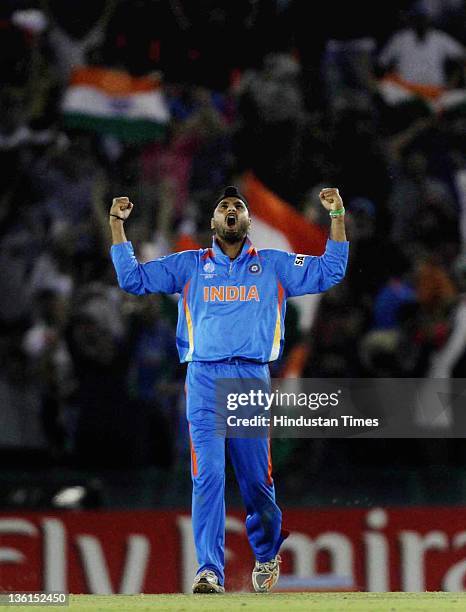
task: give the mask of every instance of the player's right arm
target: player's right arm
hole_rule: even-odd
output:
[[[109,222],[112,234],[111,256],[117,275],[119,286],[129,293],[140,295],[151,293],[180,293],[192,273],[196,260],[196,251],[186,251],[174,254],[145,263],[139,263],[134,253],[133,246],[127,239],[123,226],[125,221],[131,213],[133,205],[127,197],[114,198],[109,214]]]
[[[127,240],[124,229],[124,223],[130,215],[134,205],[130,202],[128,197],[118,197],[113,199],[111,208],[109,212],[109,220],[112,236],[112,244],[115,245],[127,242]]]

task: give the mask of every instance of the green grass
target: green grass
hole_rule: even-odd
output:
[[[165,612],[199,612],[204,610],[214,612],[231,612],[235,611],[248,612],[315,612],[433,612],[466,611],[466,593],[441,593],[313,593],[269,594],[185,595],[178,594],[168,595],[141,595],[125,596],[71,595],[69,607],[17,606],[0,606],[0,610],[11,611],[50,611],[96,612],[119,611],[123,612],[142,611],[151,612],[159,610]]]

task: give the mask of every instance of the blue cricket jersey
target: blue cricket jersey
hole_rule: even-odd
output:
[[[177,346],[181,362],[200,361],[219,361],[235,357],[266,363],[279,358],[283,349],[286,299],[290,297],[323,292],[339,282],[345,275],[348,257],[349,243],[328,240],[324,254],[318,257],[285,252],[273,249],[256,250],[247,238],[238,258],[232,260],[224,253],[214,239],[212,248],[183,251],[142,264],[137,261],[131,242],[111,246],[111,255],[120,287],[129,293],[139,295],[153,293],[181,293],[178,305]]]

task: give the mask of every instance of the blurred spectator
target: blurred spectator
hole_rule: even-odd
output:
[[[337,290],[329,292],[326,296],[321,299],[318,315],[313,326],[310,352],[311,358],[305,366],[302,377],[333,378],[358,377],[361,365],[357,355],[355,355],[354,346],[363,331],[364,322],[361,308],[348,306],[348,290],[342,287]]]
[[[73,371],[70,355],[63,336],[68,314],[68,302],[65,295],[52,289],[43,289],[34,295],[33,323],[24,335],[22,345],[24,351],[35,376],[35,383],[41,394],[41,409],[44,432],[47,437],[51,453],[58,459],[64,458],[66,443],[64,425],[65,403],[74,385]]]
[[[60,341],[60,335],[66,322],[67,310],[67,301],[61,294],[51,289],[43,289],[34,296],[35,300],[34,316],[32,325],[25,334],[23,341],[23,346],[27,355],[36,360],[46,353],[53,352],[53,359],[57,367],[62,368],[66,371],[69,367],[69,358],[65,347]]]
[[[379,133],[379,127],[377,115],[366,102],[361,105],[354,104],[343,108],[335,115],[331,137],[331,158],[335,167],[335,175],[331,178],[338,184],[345,185],[345,198],[362,197],[366,198],[377,204],[378,219],[383,219],[385,205],[390,187],[386,156]],[[354,155],[354,150],[358,150],[358,155]]]
[[[302,64],[304,78],[303,83],[306,101],[306,107],[310,110],[330,111],[339,110],[341,106],[348,106],[356,99],[356,104],[370,100],[373,88],[373,70],[377,47],[392,33],[396,24],[400,2],[388,2],[366,5],[364,11],[359,11],[355,19],[354,5],[330,0],[319,6],[319,11],[314,13],[312,20],[308,18],[306,3],[294,2],[291,10],[294,17],[293,36]]]
[[[149,184],[164,183],[164,190],[169,191],[172,199],[171,222],[176,224],[186,213],[186,207],[192,195],[201,198],[206,193],[210,195],[216,192],[225,181],[230,172],[231,158],[229,132],[230,108],[223,104],[223,99],[207,89],[196,87],[188,89],[171,90],[171,105],[173,120],[171,132],[165,145],[148,146],[143,153],[143,178]]]
[[[286,199],[293,201],[298,200],[298,195],[295,191],[296,180],[299,172],[305,114],[304,99],[300,81],[301,68],[298,60],[290,53],[267,53],[261,70],[252,70],[245,72],[236,93],[238,100],[239,124],[237,133],[235,154],[240,164],[239,171],[245,168],[252,168],[260,178],[276,192]]]
[[[410,374],[416,377],[427,375],[431,355],[445,345],[451,330],[451,315],[457,295],[457,291],[448,272],[437,255],[429,255],[420,261],[413,273],[413,281],[416,287],[417,305],[409,313],[409,318],[405,318],[402,330],[404,337],[404,349],[407,353],[407,360]]]
[[[31,270],[30,287],[33,292],[40,292],[46,290],[50,290],[65,297],[70,297],[72,292],[74,283],[73,274],[73,263],[72,259],[74,251],[73,238],[71,232],[68,231],[54,237],[51,242],[49,248],[43,251],[36,260]]]
[[[434,314],[438,313],[442,314],[451,306],[456,297],[457,291],[445,267],[440,263],[438,255],[431,257],[420,263],[416,272],[417,297],[422,308],[427,312]]]
[[[428,160],[423,150],[415,146],[405,148],[402,156],[400,176],[393,186],[389,199],[389,208],[392,219],[391,237],[393,242],[397,244],[408,253],[412,253],[421,247],[429,249],[437,247],[448,254],[450,246],[458,243],[458,214],[455,199],[448,185],[443,181],[429,172]],[[438,227],[442,227],[442,243],[438,246]]]
[[[432,92],[439,91],[447,85],[446,70],[446,60],[455,60],[463,63],[465,59],[465,51],[463,46],[451,36],[433,26],[426,11],[420,4],[416,3],[408,14],[407,27],[396,32],[391,36],[378,56],[378,62],[385,72],[393,72],[406,84],[423,86],[433,88]],[[417,91],[422,92],[422,88]]]
[[[40,224],[34,225],[32,211],[26,206],[22,206],[16,213],[12,222],[0,237],[0,252],[2,263],[0,270],[0,281],[2,288],[0,296],[0,323],[5,331],[19,325],[23,325],[28,319],[31,306],[31,298],[30,277],[39,248],[40,241],[38,234],[41,230]]]
[[[72,316],[66,332],[67,346],[72,359],[77,385],[69,400],[65,417],[65,426],[73,461],[77,466],[130,466],[138,462],[140,423],[139,413],[129,401],[125,386],[127,355],[123,346],[107,327],[103,328],[90,314],[78,312]]]
[[[48,449],[41,416],[41,402],[40,393],[27,358],[23,350],[15,344],[9,343],[3,343],[1,350],[3,367],[0,373],[0,400],[2,408],[0,412],[0,450],[15,450],[19,452],[34,450],[39,450],[45,454]]]
[[[130,387],[134,396],[161,407],[166,413],[174,403],[171,394],[177,394],[178,387],[176,383],[170,394],[170,385],[177,377],[178,363],[175,341],[175,335],[173,330],[161,316],[160,296],[152,294],[138,304],[133,300],[131,306],[129,327],[132,338],[132,350],[129,373]]]
[[[40,212],[48,220],[51,236],[72,228],[78,241],[78,247],[84,250],[89,239],[87,226],[91,217],[93,189],[95,181],[98,175],[98,164],[92,146],[92,138],[86,134],[78,133],[58,144],[45,156],[41,157],[33,167],[33,178],[35,191],[41,204]]]
[[[128,380],[130,396],[145,404],[147,416],[147,431],[146,435],[149,439],[149,445],[153,446],[152,461],[160,461],[162,456],[167,465],[174,459],[174,446],[181,447],[176,441],[187,442],[187,431],[184,413],[179,411],[179,398],[183,384],[183,369],[178,360],[175,341],[175,332],[162,312],[162,298],[156,294],[141,300],[129,299],[126,307],[131,350],[129,363]],[[156,448],[156,443],[161,444],[164,434],[166,438],[161,448]]]
[[[88,63],[89,56],[95,49],[103,44],[106,24],[110,16],[115,0],[81,0],[64,3],[59,0],[43,0],[43,4],[47,11],[47,16],[50,22],[48,37],[53,53],[59,76],[62,85],[66,84],[73,69]]]
[[[354,100],[358,104],[367,104],[370,100],[372,95],[373,63],[382,21],[386,11],[379,5],[370,5],[356,24],[351,18],[352,6],[331,2],[326,8],[328,17],[325,23],[327,38],[322,66],[326,92],[326,104],[336,112],[341,108],[351,105]],[[338,19],[332,19],[332,9],[338,15]]]
[[[128,467],[153,464],[168,467],[173,459],[171,447],[173,441],[166,420],[158,415],[161,407],[160,389],[151,393],[147,387],[148,365],[140,363],[136,378],[136,392],[129,392],[128,376],[132,359],[143,359],[142,355],[144,339],[136,329],[119,319],[121,311],[112,297],[113,288],[95,287],[81,295],[74,305],[74,310],[66,331],[67,346],[71,356],[77,384],[69,398],[66,417],[67,433],[72,443],[72,461],[79,465],[96,465],[109,467],[124,466]],[[160,338],[162,342],[165,331],[162,325],[159,332],[162,336],[152,337],[152,350]],[[157,399],[157,405],[149,401],[149,397]],[[165,377],[171,378],[167,371]]]
[[[362,339],[359,346],[359,355],[362,365],[362,371],[364,376],[371,377],[394,378],[403,376],[400,354],[401,336],[398,329],[393,328],[391,329],[373,330],[367,333]]]
[[[405,330],[405,323],[412,315],[413,309],[417,307],[417,297],[413,279],[411,277],[410,261],[399,251],[393,249],[385,256],[390,262],[385,272],[385,279],[372,299],[372,319],[370,327],[361,340],[359,347],[359,353],[365,375],[379,377],[397,377],[405,375],[404,372],[408,366],[404,358],[403,348],[405,341],[405,334],[409,334],[410,330]]]
[[[450,332],[447,341],[431,354],[430,366],[427,375],[430,378],[448,378],[455,377],[464,378],[466,375],[466,258],[462,253],[454,264],[454,273],[459,291],[459,293],[450,312],[449,319]],[[449,298],[451,294],[449,290],[448,294]]]
[[[409,261],[396,251],[391,254],[390,266],[387,272],[389,276],[385,283],[374,297],[373,308],[373,329],[389,329],[398,328],[401,321],[400,317],[402,307],[406,304],[412,303],[416,301],[416,291],[413,285],[413,279],[409,279],[410,266]]]

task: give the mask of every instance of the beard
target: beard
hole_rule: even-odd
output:
[[[215,224],[214,230],[216,234],[220,239],[229,244],[234,244],[243,241],[246,237],[249,229],[249,225],[246,221],[238,223],[236,227],[230,228],[223,223],[221,224]]]

